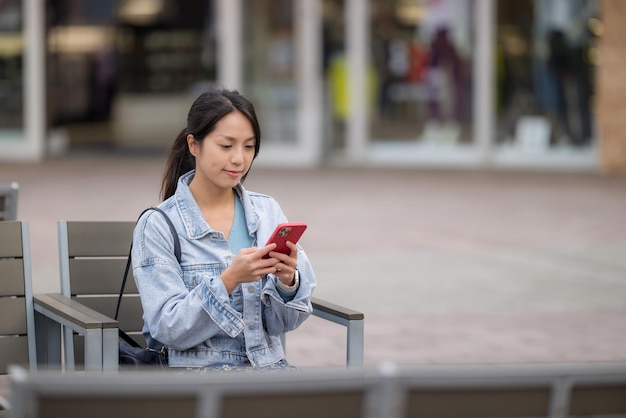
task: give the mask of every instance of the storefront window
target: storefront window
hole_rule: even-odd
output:
[[[22,2],[18,0],[0,1],[0,136],[4,130],[14,131],[23,127],[23,58],[24,44],[22,18]]]
[[[373,141],[395,141],[444,144],[472,143],[471,131],[472,119],[471,105],[472,55],[472,4],[470,0],[370,0],[371,24],[371,67],[368,74],[368,88],[370,100],[370,136]]]
[[[69,146],[116,146],[134,148],[158,148],[168,146],[183,125],[189,106],[199,91],[215,80],[216,68],[216,35],[212,1],[182,0],[50,0],[47,7],[48,37],[47,75],[48,79],[48,117],[50,127],[63,129],[69,140]]]
[[[497,139],[501,148],[538,153],[545,153],[560,149],[587,148],[593,146],[595,137],[593,111],[594,74],[595,66],[594,55],[599,12],[596,0],[524,0],[515,2],[497,1],[497,48],[496,52],[497,94]]]
[[[132,93],[150,93],[181,92],[189,89],[195,84],[215,79],[215,42],[213,28],[211,1],[202,2],[186,0],[187,1],[159,1],[160,7],[155,8],[151,18],[146,19],[146,13],[135,13],[133,4],[137,1],[122,1],[117,13],[118,48],[120,71],[119,87],[121,91]]]
[[[298,93],[296,83],[296,60],[293,0],[244,0],[242,5],[243,15],[243,92],[253,101],[263,132],[263,141],[270,143],[293,144],[297,142],[297,127]]]
[[[323,32],[323,44],[322,59],[325,84],[324,95],[324,130],[325,144],[324,149],[328,155],[335,151],[341,149],[345,146],[346,122],[348,115],[347,65],[345,31],[345,0],[324,0],[322,4]]]

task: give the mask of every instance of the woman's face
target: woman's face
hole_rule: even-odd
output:
[[[235,111],[226,115],[216,123],[215,129],[200,142],[195,141],[192,135],[188,135],[187,139],[190,152],[196,158],[196,173],[194,180],[198,179],[208,187],[212,185],[220,189],[231,189],[239,183],[244,175],[248,172],[254,158],[256,138],[250,122],[242,113]]]

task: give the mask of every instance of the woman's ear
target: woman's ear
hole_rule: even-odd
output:
[[[196,157],[198,153],[199,145],[192,134],[188,134],[186,139],[187,139],[188,148],[192,156]]]

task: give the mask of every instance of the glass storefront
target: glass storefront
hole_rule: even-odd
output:
[[[472,51],[471,11],[471,0],[369,0],[371,32],[370,36],[371,66],[368,70],[368,84],[370,104],[370,136],[372,141],[395,141],[428,142],[451,144],[468,143],[472,142],[471,119]]]
[[[324,79],[324,104],[323,108],[324,126],[324,146],[325,154],[331,154],[345,147],[346,121],[348,114],[347,60],[346,53],[345,28],[345,0],[324,0],[322,7],[322,68]]]
[[[213,20],[209,1],[200,2],[187,0],[163,2],[161,7],[156,11],[152,19],[146,20],[145,16],[132,13],[132,2],[122,2],[122,6],[118,7],[116,23],[118,32],[119,87],[120,92],[137,93],[172,93],[188,90],[198,83],[215,79],[215,40],[212,32]]]
[[[270,152],[263,154],[267,164],[318,165],[328,162],[385,165],[484,167],[488,166],[597,167],[594,95],[597,38],[602,28],[598,0],[278,0],[49,0],[45,3],[46,94],[45,122],[49,135],[62,130],[69,148],[100,146],[143,149],[166,147],[181,128],[192,99],[210,83],[228,82],[253,99]],[[37,55],[24,50],[24,4],[38,5],[38,1],[0,0],[0,135],[21,135],[28,102],[24,95],[26,58]]]
[[[23,69],[24,56],[23,19],[22,1],[18,0],[5,0],[0,3],[0,139],[5,136],[14,136],[22,130],[24,122],[24,109],[23,90],[24,86]]]
[[[596,166],[593,100],[596,37],[601,28],[597,1],[525,0],[521,2],[457,0],[324,0],[323,22],[325,31],[324,72],[327,88],[326,134],[327,154],[339,161],[353,153],[358,161],[377,164],[396,164],[420,166],[507,166],[592,168]],[[361,39],[367,50],[363,79],[359,81],[361,102],[367,102],[362,109],[352,109],[350,79],[355,77],[353,62],[363,59],[353,39]],[[350,136],[350,121],[363,120],[367,125],[365,141]],[[360,32],[360,23],[354,19],[353,13],[364,10],[367,32]]]
[[[70,147],[118,146],[124,148],[161,148],[167,146],[183,126],[190,105],[198,90],[207,83],[215,82],[215,35],[212,2],[189,0],[180,1],[168,0],[98,0],[68,1],[56,0],[49,3],[47,10],[48,30],[48,123],[52,129],[60,127],[67,133]]]
[[[595,49],[598,30],[600,25],[598,5],[596,0],[523,0],[514,2],[497,1],[496,43],[497,105],[496,109],[497,144],[502,149],[520,153],[544,154],[562,151],[586,150],[595,146],[596,137],[593,107],[594,86]]]
[[[361,155],[355,159],[373,163],[430,164],[440,158],[436,155],[441,149],[445,159],[449,159],[450,150],[472,147],[474,141],[473,120],[473,58],[475,37],[473,29],[474,9],[472,0],[366,0],[362,2],[349,0],[323,0],[323,15],[324,43],[323,53],[326,94],[324,114],[325,118],[325,154],[330,160],[339,161],[350,157],[351,151]],[[354,74],[354,62],[364,63],[359,99],[351,98]],[[363,129],[353,123],[355,118],[363,121]],[[354,16],[362,14],[366,22],[359,22]],[[364,47],[364,56],[355,56]],[[354,110],[354,104],[365,103]],[[362,132],[366,139],[358,139]]]
[[[299,94],[296,80],[297,62],[296,50],[297,46],[296,32],[294,26],[294,0],[244,0],[242,4],[243,55],[243,91],[254,104],[263,131],[263,144],[292,145],[298,141],[297,124],[297,113],[299,101]]]

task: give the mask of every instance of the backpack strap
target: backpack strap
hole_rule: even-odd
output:
[[[153,210],[158,212],[162,214],[168,225],[173,237],[174,241],[174,253],[177,260],[180,265],[181,261],[181,248],[180,243],[177,232],[171,220],[164,211],[157,207],[151,207],[146,209],[142,212],[138,218],[138,220],[148,211]],[[131,243],[129,253],[125,270],[117,303],[114,320],[117,320],[122,299],[127,280],[128,274],[132,263],[131,258],[133,244],[131,238]]]

